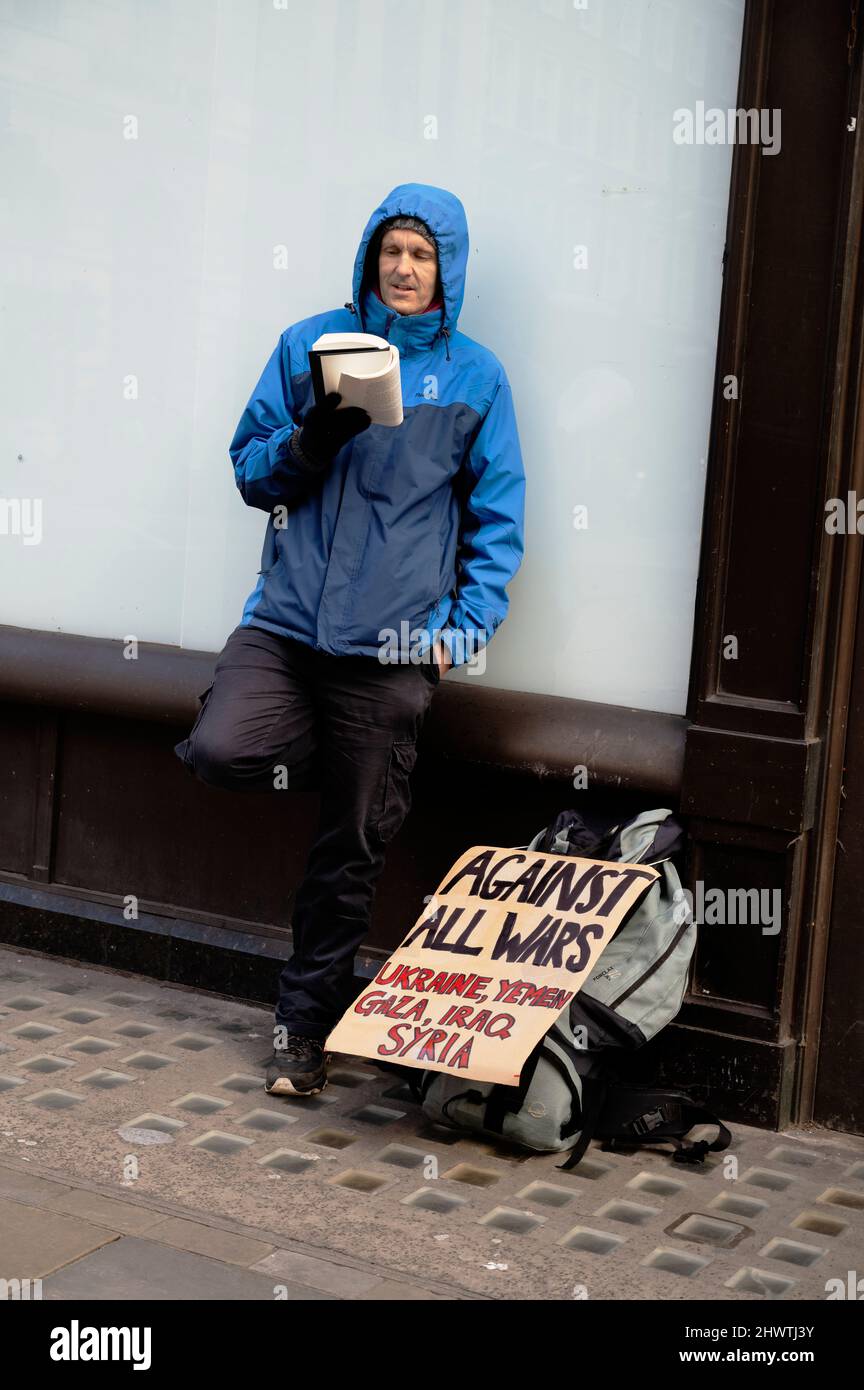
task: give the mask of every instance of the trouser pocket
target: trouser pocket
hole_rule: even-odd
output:
[[[394,741],[391,748],[386,777],[383,810],[376,824],[376,832],[381,842],[386,844],[395,836],[411,808],[412,801],[410,785],[410,779],[417,757],[417,740],[407,741]]]
[[[420,662],[420,668],[424,677],[433,687],[437,686],[441,678],[440,668],[431,650],[427,659]]]
[[[200,708],[188,736],[174,747],[175,754],[179,757],[187,768],[194,771],[194,764],[192,756],[192,742],[194,735],[200,724],[215,683],[215,678],[204,692],[200,693],[197,698]]]

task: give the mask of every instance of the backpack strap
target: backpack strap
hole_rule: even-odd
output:
[[[404,1079],[409,1088],[415,1101],[421,1104],[424,1097],[425,1092],[428,1088],[428,1084],[427,1079],[432,1073],[421,1071],[415,1068],[406,1069],[407,1074]]]
[[[588,1078],[591,1084],[583,1087],[581,1113],[581,1130],[579,1138],[564,1163],[556,1165],[559,1170],[568,1171],[575,1167],[582,1159],[594,1135],[607,1094],[608,1081],[604,1075]]]
[[[670,1142],[675,1146],[673,1161],[681,1163],[702,1163],[708,1152],[721,1152],[730,1146],[731,1132],[714,1113],[693,1101],[687,1093],[630,1087],[620,1083],[610,1089],[607,1102],[598,1129],[610,1148]],[[695,1125],[704,1123],[716,1125],[719,1134],[713,1142],[702,1140],[687,1144],[683,1138]]]
[[[483,1093],[474,1089],[469,1089],[448,1098],[441,1108],[442,1117],[452,1125],[458,1126],[458,1122],[452,1119],[448,1113],[449,1107],[458,1101],[463,1100],[467,1100],[472,1103],[478,1104],[482,1102],[483,1098]],[[429,1072],[429,1075],[434,1076],[437,1074]]]
[[[731,1143],[731,1133],[719,1118],[706,1108],[698,1105],[686,1106],[684,1112],[688,1125],[688,1129],[702,1123],[716,1124],[718,1131],[718,1138],[710,1145],[705,1139],[686,1144],[682,1139],[671,1136],[676,1149],[672,1156],[674,1162],[683,1163],[702,1163],[708,1152],[723,1152]]]
[[[517,1113],[523,1106],[527,1092],[533,1080],[540,1057],[540,1045],[531,1052],[523,1067],[517,1086],[494,1085],[489,1095],[484,1113],[483,1128],[497,1134],[502,1134],[505,1117],[509,1113]]]
[[[569,1137],[581,1127],[583,1111],[583,1081],[577,1071],[570,1065],[566,1056],[550,1047],[543,1047],[545,1060],[558,1071],[570,1092],[571,1106],[569,1119],[562,1124],[560,1134],[561,1139]]]

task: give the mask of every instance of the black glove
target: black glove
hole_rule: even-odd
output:
[[[359,407],[338,408],[342,396],[336,391],[325,395],[324,401],[311,407],[304,416],[297,443],[303,455],[316,467],[324,467],[330,463],[342,447],[371,424],[371,418],[367,411]]]

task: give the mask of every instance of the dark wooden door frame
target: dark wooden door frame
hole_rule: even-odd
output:
[[[731,1085],[747,1104],[748,1067],[754,1089],[776,1093],[775,1124],[811,1117],[843,737],[843,721],[860,560],[859,540],[827,535],[824,503],[861,480],[860,440],[851,437],[859,394],[862,156],[860,136],[847,129],[852,112],[860,121],[861,57],[847,0],[809,6],[802,0],[750,0],[746,9],[738,107],[782,109],[783,152],[767,159],[755,145],[738,145],[734,152],[716,381],[688,714],[682,806],[691,816],[691,888],[698,878],[727,887],[779,888],[783,902],[783,930],[774,940],[752,932],[718,946],[715,928],[703,928],[682,1022],[696,1029],[708,1028],[727,1034],[731,1057],[746,1043],[747,1068],[730,1067]],[[738,380],[738,398],[725,399],[722,385],[731,374]],[[724,656],[729,637],[738,640],[734,659]]]
[[[861,735],[861,712],[864,705],[864,565],[861,534],[834,536],[829,543],[837,573],[833,584],[823,671],[823,707],[829,710],[824,775],[818,801],[822,809],[816,848],[810,952],[802,987],[802,1026],[807,1045],[803,1050],[798,1103],[801,1115],[863,1133],[860,1078],[864,1053],[859,1035],[850,1043],[848,1033],[860,1022],[864,981],[850,966],[860,954],[860,914],[856,893],[864,875],[864,851],[859,841],[844,833],[844,775],[849,764],[853,776],[863,773],[859,746],[850,747],[849,738]],[[830,473],[832,496],[864,498],[864,147],[859,136],[850,173],[851,190],[843,272],[840,345],[831,436]],[[864,65],[859,45],[850,110],[854,111],[857,131],[864,131]],[[838,954],[831,973],[832,1017],[823,1037],[831,945]],[[855,831],[860,830],[861,790],[855,785]],[[837,885],[842,891],[835,906]]]

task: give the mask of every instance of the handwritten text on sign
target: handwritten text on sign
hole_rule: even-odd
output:
[[[475,1079],[515,1085],[526,1057],[580,988],[608,939],[659,875],[652,867],[475,845],[457,860],[404,940],[341,1019],[327,1040],[327,1049],[348,1054],[389,1059],[417,1068],[457,1072]]]

